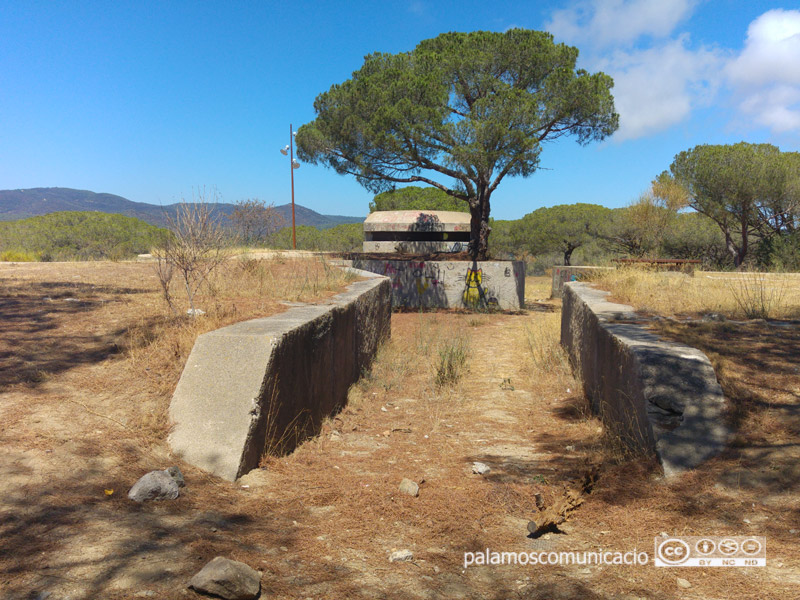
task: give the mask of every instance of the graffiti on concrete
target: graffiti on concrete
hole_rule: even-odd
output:
[[[471,261],[400,260],[388,259],[372,260],[356,266],[390,277],[392,288],[392,302],[395,307],[462,307],[478,310],[515,307],[514,301],[519,295],[520,278],[524,281],[523,265],[507,267],[496,263],[475,264]]]
[[[466,287],[463,293],[463,301],[464,305],[473,308],[477,308],[484,304],[483,298],[484,294],[482,287],[482,269],[475,269],[468,268],[465,278]]]

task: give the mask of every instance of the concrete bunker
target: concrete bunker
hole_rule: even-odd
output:
[[[480,310],[518,310],[524,307],[525,266],[522,261],[480,261],[468,260],[467,252],[470,239],[470,214],[461,212],[408,210],[372,212],[364,223],[363,254],[352,254],[348,256],[353,267],[390,277],[392,290],[392,304],[394,308],[466,308]]]
[[[470,214],[451,211],[429,211],[405,210],[403,211],[377,211],[370,214],[364,222],[364,235],[363,252],[368,253],[387,253],[424,254],[448,252],[467,252],[470,239]]]

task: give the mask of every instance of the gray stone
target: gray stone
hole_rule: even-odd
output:
[[[473,473],[482,475],[491,471],[490,467],[484,463],[480,462],[474,462],[472,468]]]
[[[718,313],[708,313],[702,316],[702,321],[711,322],[723,322],[727,319],[725,316]]]
[[[260,581],[263,574],[243,563],[218,556],[205,565],[199,572],[192,577],[189,583],[189,587],[201,593],[212,594],[228,600],[251,600],[257,598],[260,593]]]
[[[278,315],[239,323],[204,334],[197,338],[172,399],[169,412],[173,428],[168,440],[173,451],[189,463],[231,481],[256,468],[266,448],[279,442],[290,446],[275,449],[291,450],[293,445],[317,433],[324,418],[340,409],[346,401],[348,389],[370,364],[380,343],[390,335],[391,287],[387,278],[356,270],[355,275],[368,278],[350,284],[346,291],[320,304],[294,307]]]
[[[175,466],[170,467],[165,470],[175,481],[179,487],[185,487],[185,480],[183,475],[179,467]]]
[[[678,586],[682,588],[687,589],[691,587],[691,583],[687,580],[682,578],[677,578],[676,581]]]
[[[561,340],[580,379],[593,411],[602,418],[611,431],[636,450],[656,452],[667,477],[691,468],[722,451],[730,434],[724,422],[725,399],[710,362],[705,354],[694,348],[660,339],[635,322],[638,316],[630,306],[610,303],[606,299],[609,294],[583,283],[565,283],[562,313]]]
[[[399,485],[399,489],[401,492],[415,497],[419,495],[419,485],[415,482],[409,479],[404,478]]]
[[[176,499],[180,494],[178,482],[165,470],[158,471],[151,471],[143,476],[133,485],[128,494],[129,499],[140,503],[151,500]]]
[[[389,558],[389,563],[396,562],[402,562],[409,561],[413,560],[413,553],[409,550],[405,549],[392,552]]]

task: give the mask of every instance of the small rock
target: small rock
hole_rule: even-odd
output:
[[[400,491],[409,495],[416,497],[419,495],[419,485],[415,482],[409,479],[404,478],[401,482],[399,486]]]
[[[677,581],[677,585],[682,588],[687,589],[691,587],[691,583],[687,580],[682,578],[677,578],[676,581]]]
[[[389,562],[400,562],[409,561],[413,560],[413,554],[410,550],[404,549],[406,550],[399,550],[391,553],[389,557]]]
[[[169,474],[167,470],[160,471],[152,471],[144,475],[133,485],[128,494],[129,499],[140,503],[151,500],[176,499],[180,493],[179,483]]]
[[[187,315],[192,316],[201,316],[205,314],[205,313],[206,312],[201,309],[193,309],[191,308],[187,310]]]
[[[480,462],[474,462],[472,468],[473,473],[482,475],[489,472],[491,470],[489,466],[484,463]]]
[[[178,466],[172,466],[168,468],[167,467],[166,471],[175,481],[179,487],[185,487],[185,480],[183,475]]]
[[[140,598],[153,597],[157,596],[155,592],[150,590],[147,590],[143,591],[135,592],[134,597]]]
[[[790,529],[789,532],[791,534],[797,534],[798,532],[798,530],[796,529]]]
[[[573,445],[569,445],[565,447],[565,450],[571,452],[575,451],[575,446]]]
[[[717,313],[708,313],[702,316],[702,321],[711,322],[722,322],[726,320],[725,316]]]
[[[587,568],[586,568],[579,570],[578,573],[580,574],[587,575],[592,573],[591,569]]]
[[[257,598],[260,592],[260,582],[262,573],[253,569],[246,564],[218,556],[205,565],[199,572],[192,577],[189,583],[189,587],[201,593],[212,594],[228,600],[251,600]]]
[[[386,407],[381,407],[381,411],[384,412],[388,412],[388,409],[384,408]]]

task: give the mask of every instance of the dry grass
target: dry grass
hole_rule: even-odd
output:
[[[46,381],[13,383],[0,404],[4,453],[0,454],[0,596],[23,599],[44,592],[76,598],[129,598],[146,589],[163,598],[181,597],[186,581],[213,556],[224,555],[263,570],[263,595],[278,598],[588,598],[688,598],[675,584],[675,576],[690,579],[692,598],[790,598],[798,568],[795,529],[798,456],[771,454],[767,464],[757,454],[733,455],[675,481],[653,483],[650,464],[643,460],[605,467],[595,488],[561,533],[537,540],[527,539],[526,523],[536,511],[537,494],[548,504],[561,495],[563,486],[592,465],[603,434],[569,376],[559,369],[557,302],[540,302],[526,315],[483,315],[436,313],[392,315],[392,339],[384,345],[370,373],[350,390],[348,405],[326,423],[322,434],[231,485],[181,462],[188,484],[176,502],[134,506],[123,494],[142,473],[174,463],[162,444],[154,448],[135,431],[142,405],[157,407],[150,395],[163,383],[143,381],[145,357],[135,371],[119,369],[130,358],[118,348],[87,363],[76,362],[90,345],[83,337],[60,370],[43,360],[84,332],[121,343],[145,310],[164,319],[156,280],[145,270],[108,270],[105,289],[99,287],[104,264],[88,270],[70,265],[58,273],[58,287],[42,288],[43,279],[3,278],[1,284],[20,290],[16,313],[5,310],[1,339],[33,340],[27,354]],[[469,550],[651,550],[659,531],[690,534],[759,533],[768,535],[770,566],[766,569],[685,570],[620,567],[494,567],[462,569],[463,552]],[[441,341],[457,332],[465,336],[471,352],[470,371],[452,385],[436,387],[435,377]],[[746,414],[772,452],[796,438],[782,417],[756,419],[758,405]],[[790,387],[796,351],[777,339],[766,363],[748,365],[761,373],[766,395],[773,358],[784,361],[779,385]],[[420,482],[420,497],[400,495],[397,488],[403,476]],[[388,563],[388,553],[405,547],[415,552],[412,563]],[[743,349],[764,333],[754,330],[735,350],[744,357],[730,371],[749,364]],[[714,487],[734,466],[742,488]],[[471,472],[472,461],[482,461],[493,469],[482,477]],[[40,298],[47,293],[56,299],[42,316]],[[768,487],[759,486],[763,477],[773,478]],[[81,303],[63,302],[76,295]]]
[[[694,277],[681,273],[667,272],[656,272],[632,268],[621,268],[610,271],[603,271],[592,275],[592,280],[602,288],[611,291],[614,301],[632,305],[637,311],[665,315],[700,315],[710,313],[717,313],[733,319],[758,317],[763,318],[791,319],[800,317],[800,274],[736,273],[716,273],[696,272]]]
[[[55,374],[105,358],[117,360],[120,374],[110,383],[121,390],[142,390],[148,398],[131,425],[153,443],[164,436],[167,426],[166,407],[197,335],[240,321],[277,314],[289,308],[284,301],[311,302],[319,301],[339,292],[354,276],[318,258],[264,260],[245,257],[229,259],[216,270],[195,298],[195,305],[205,311],[204,316],[192,317],[184,313],[190,304],[176,280],[172,296],[181,312],[175,315],[165,304],[152,263],[36,263],[8,266],[0,274],[6,324],[0,344],[0,352],[9,357],[0,374],[0,384],[41,385]],[[53,327],[59,328],[60,337],[48,335]]]

